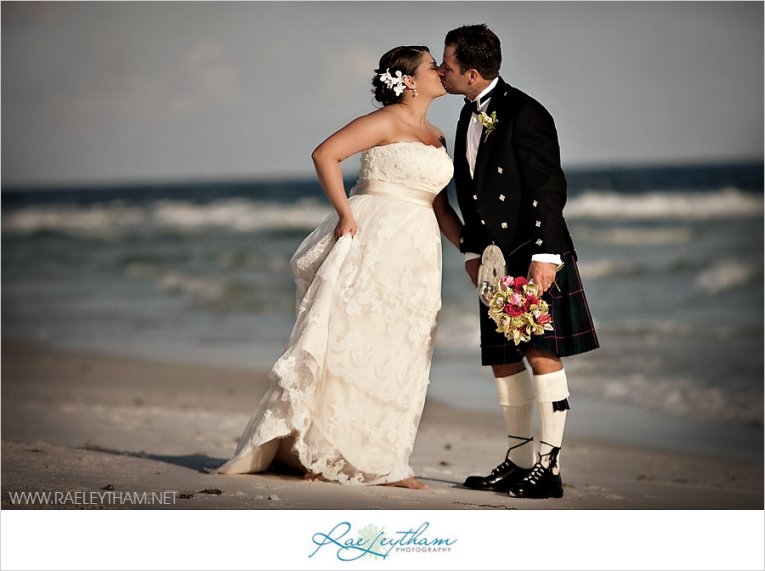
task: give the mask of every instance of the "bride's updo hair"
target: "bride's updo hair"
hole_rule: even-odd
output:
[[[400,46],[387,51],[380,59],[378,69],[375,70],[375,75],[372,81],[374,98],[384,106],[398,103],[402,100],[403,94],[397,95],[394,90],[381,81],[379,76],[388,70],[394,77],[397,71],[401,71],[403,76],[409,75],[410,76],[414,75],[421,62],[423,52],[430,53],[428,47],[424,46]]]

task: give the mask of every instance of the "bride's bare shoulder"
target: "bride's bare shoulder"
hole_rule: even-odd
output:
[[[374,139],[374,144],[384,144],[394,139],[397,132],[397,118],[395,114],[390,112],[386,108],[382,108],[358,117],[348,124],[345,129],[359,134],[363,133],[365,139],[370,138]]]
[[[400,120],[397,114],[388,107],[384,107],[371,112],[363,117],[382,126],[394,127],[399,120]]]
[[[383,108],[371,112],[365,115],[360,116],[353,120],[349,125],[360,126],[370,129],[386,131],[394,128],[396,120],[396,116],[385,109],[387,108]]]

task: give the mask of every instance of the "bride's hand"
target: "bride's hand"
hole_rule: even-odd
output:
[[[353,237],[355,237],[357,230],[357,225],[355,220],[352,215],[350,216],[341,216],[339,221],[334,231],[334,237],[336,240],[345,235],[349,234]]]

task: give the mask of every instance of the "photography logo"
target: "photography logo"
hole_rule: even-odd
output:
[[[320,552],[329,552],[334,554],[338,560],[346,562],[358,561],[362,558],[384,560],[393,555],[406,554],[449,554],[453,545],[457,542],[457,538],[436,536],[429,532],[430,522],[425,522],[416,527],[403,528],[390,531],[381,526],[369,524],[355,532],[350,522],[339,522],[327,532],[315,532],[312,537],[314,548],[308,557],[312,558]]]

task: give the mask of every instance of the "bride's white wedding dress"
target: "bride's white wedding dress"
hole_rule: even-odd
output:
[[[431,202],[452,178],[453,165],[445,150],[417,142],[401,142],[370,148],[362,153],[359,180],[348,198],[358,226],[356,238],[345,236],[336,241],[332,235],[339,218],[333,213],[303,241],[290,262],[297,284],[297,318],[287,348],[271,370],[272,383],[242,435],[234,457],[218,469],[219,473],[235,474],[266,470],[277,447],[289,452],[303,468],[332,481],[357,484],[379,484],[399,481],[414,475],[409,462],[428,386],[436,319],[441,306],[441,237]]]

